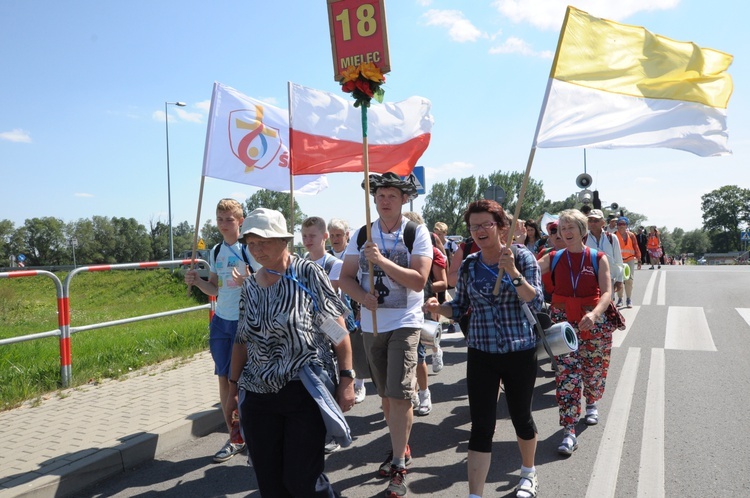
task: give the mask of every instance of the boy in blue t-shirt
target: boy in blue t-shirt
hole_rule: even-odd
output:
[[[210,275],[208,281],[201,279],[196,270],[189,270],[185,276],[185,284],[197,286],[204,294],[217,297],[215,314],[210,323],[209,348],[215,364],[215,373],[218,377],[220,400],[223,413],[227,404],[229,393],[229,383],[228,379],[233,346],[238,324],[241,286],[233,279],[233,272],[245,277],[248,273],[247,264],[256,265],[244,246],[238,242],[239,230],[244,218],[242,205],[234,199],[222,199],[218,204],[216,210],[216,223],[224,240],[210,251],[209,261],[210,265]],[[234,442],[230,439],[214,456],[214,461],[223,462],[244,450],[245,444],[240,437]]]

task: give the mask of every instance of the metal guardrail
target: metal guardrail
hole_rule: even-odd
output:
[[[193,260],[189,259],[180,260],[85,266],[77,267],[68,274],[63,283],[54,273],[44,270],[21,270],[6,272],[0,272],[0,278],[18,278],[38,276],[45,276],[52,279],[55,284],[57,297],[58,330],[42,332],[4,339],[0,339],[0,346],[49,337],[59,337],[60,347],[60,367],[62,386],[68,387],[72,379],[72,359],[70,341],[70,335],[74,333],[169,316],[197,311],[203,309],[209,309],[209,322],[212,317],[215,309],[215,297],[209,295],[209,304],[132,317],[128,318],[76,327],[71,327],[70,318],[70,285],[73,278],[80,273],[118,270],[168,268],[184,265],[190,265]],[[195,259],[196,263],[208,264],[205,260]]]

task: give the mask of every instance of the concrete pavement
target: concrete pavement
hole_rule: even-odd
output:
[[[40,402],[27,404],[19,408],[0,413],[0,497],[69,497],[89,485],[133,467],[194,438],[210,433],[224,424],[218,404],[218,391],[210,353],[204,352],[188,360],[174,360],[137,372],[123,380],[110,380],[97,385],[87,385],[51,394]]]

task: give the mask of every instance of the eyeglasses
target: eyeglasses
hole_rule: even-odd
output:
[[[556,235],[558,231],[558,229],[556,228],[549,228],[549,234],[552,235]]]
[[[477,225],[469,225],[468,228],[470,232],[475,232],[482,228],[486,230],[490,230],[493,227],[497,225],[497,222],[487,222]]]

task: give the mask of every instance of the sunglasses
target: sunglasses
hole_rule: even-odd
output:
[[[549,234],[552,235],[556,235],[558,231],[559,230],[555,227],[556,228],[549,228]]]

